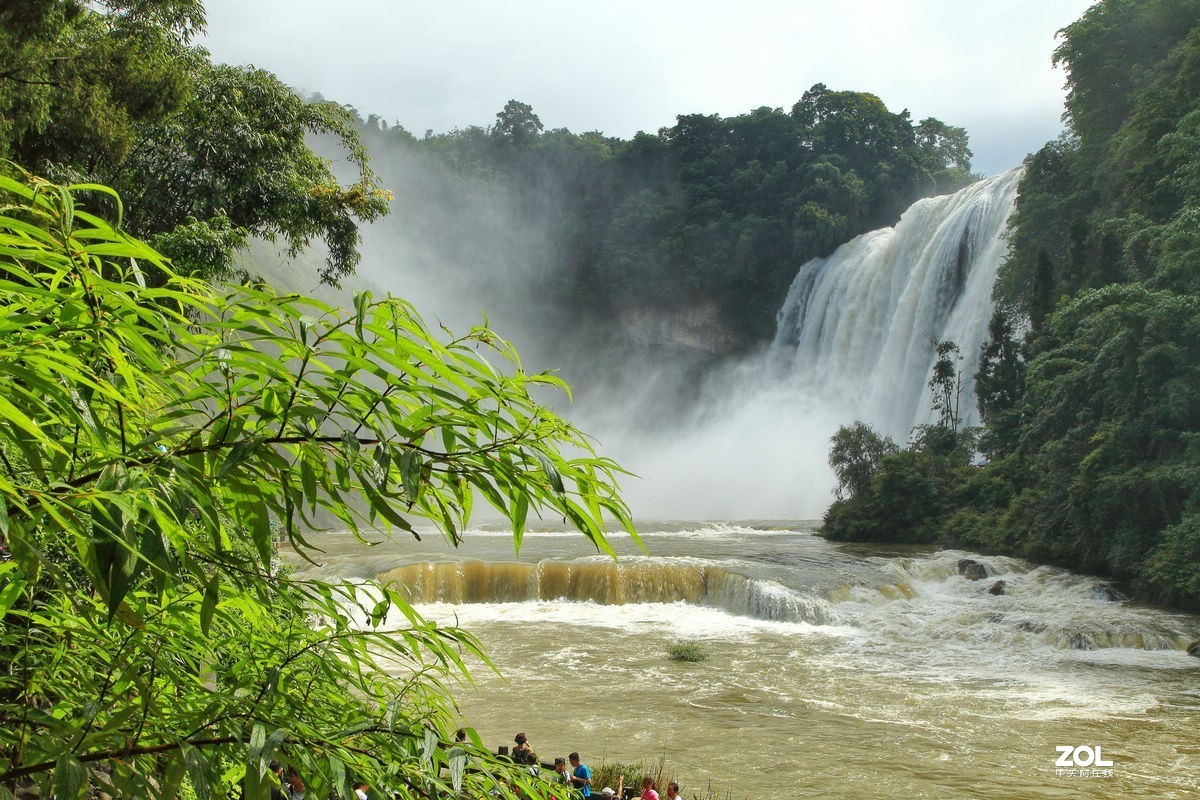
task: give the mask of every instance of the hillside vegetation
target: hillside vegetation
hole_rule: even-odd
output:
[[[468,678],[465,658],[487,660],[470,633],[424,620],[395,589],[353,581],[303,579],[281,564],[279,547],[308,560],[321,554],[304,538],[318,517],[329,519],[365,544],[431,527],[457,546],[477,501],[506,517],[519,549],[527,517],[545,513],[569,521],[603,553],[613,520],[637,537],[615,484],[621,468],[593,452],[589,439],[533,398],[567,387],[553,376],[525,372],[512,346],[482,326],[457,336],[427,326],[407,301],[360,294],[345,310],[236,277],[232,259],[252,236],[277,237],[292,251],[320,239],[328,246],[320,277],[331,284],[353,271],[359,256],[358,224],[387,210],[387,193],[376,187],[350,112],[336,105],[307,103],[265,71],[214,65],[188,41],[204,23],[202,5],[188,0],[29,0],[0,9],[0,374],[0,800],[35,797],[155,800],[280,797],[284,766],[301,774],[310,796],[349,798],[360,781],[386,796],[560,797],[569,794],[492,755],[473,732],[454,736],[461,719],[449,689]],[[305,137],[332,133],[358,175],[342,185]]]
[[[669,312],[709,301],[739,348],[773,336],[774,315],[799,267],[860,233],[895,223],[906,208],[921,197],[955,190],[969,182],[970,151],[965,131],[932,118],[913,123],[907,111],[891,112],[877,96],[861,91],[835,91],[818,83],[788,110],[763,107],[734,117],[685,113],[672,127],[622,140],[593,132],[547,131],[530,105],[510,100],[493,123],[420,138],[370,115],[362,126],[364,139],[379,164],[401,155],[442,166],[441,174],[411,202],[407,224],[426,231],[420,246],[436,250],[438,264],[477,265],[488,257],[479,251],[482,239],[495,254],[523,219],[536,221],[537,246],[518,249],[513,259],[538,262],[531,270],[545,277],[532,300],[576,320],[611,320],[621,309],[638,308]],[[436,213],[448,205],[458,213]]]
[[[942,414],[942,425],[920,431],[902,451],[864,427],[842,430],[830,458],[841,479],[841,496],[825,517],[829,537],[935,541],[1010,553],[1116,578],[1147,600],[1200,609],[1200,6],[1189,0],[1104,0],[1064,30],[1054,59],[1067,70],[1067,134],[1029,157],[1011,227],[1012,252],[994,288],[998,305],[978,376],[955,376],[953,365],[930,382],[936,392],[974,377],[985,425],[981,431],[958,431],[955,415]],[[976,446],[991,458],[984,468],[970,466]]]

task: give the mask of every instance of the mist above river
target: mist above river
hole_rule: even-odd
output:
[[[398,294],[413,302],[429,322],[459,333],[484,322],[516,345],[527,371],[555,371],[573,387],[573,401],[549,392],[539,398],[594,437],[599,450],[633,472],[621,485],[635,516],[646,518],[814,518],[831,502],[834,479],[826,460],[830,438],[840,426],[862,419],[902,442],[912,426],[930,420],[928,382],[935,342],[948,338],[958,342],[964,355],[964,417],[975,418],[970,383],[990,312],[990,287],[1005,249],[1001,236],[1020,172],[1013,171],[955,194],[918,202],[894,228],[868,233],[802,268],[789,296],[779,298],[779,329],[774,344],[730,357],[664,341],[645,341],[621,326],[629,321],[596,319],[556,305],[554,287],[562,256],[545,220],[554,214],[554,192],[538,198],[534,209],[454,173],[448,166],[414,150],[387,148],[374,159],[384,183],[397,189],[391,217],[364,229],[363,263],[346,289]],[[551,187],[571,186],[571,176],[555,175],[542,182]]]

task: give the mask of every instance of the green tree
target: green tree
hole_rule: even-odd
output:
[[[463,772],[462,751],[448,748],[456,721],[448,686],[479,646],[466,632],[425,621],[394,588],[297,579],[273,563],[272,522],[277,522],[302,557],[315,554],[304,533],[316,515],[332,515],[364,542],[395,533],[414,535],[421,519],[458,544],[477,496],[509,518],[519,548],[528,514],[550,513],[571,521],[604,553],[606,517],[634,532],[614,485],[618,467],[593,453],[587,438],[530,398],[531,387],[563,388],[557,378],[523,373],[512,349],[484,327],[444,344],[433,337],[406,302],[360,295],[348,314],[305,297],[250,287],[219,288],[174,274],[161,255],[75,204],[75,194],[117,196],[102,185],[66,187],[0,176],[0,525],[6,555],[0,572],[0,798],[34,785],[47,797],[173,798],[184,784],[197,797],[267,798],[273,757],[297,766],[314,796],[348,796],[352,778],[411,797],[559,792],[491,760],[477,742],[469,747],[481,769]],[[143,281],[147,267],[167,277],[158,288]]]
[[[0,50],[5,56],[0,71],[0,158],[11,158],[42,170],[75,168],[84,172],[99,158],[121,159],[134,147],[136,125],[155,120],[179,107],[189,95],[186,43],[204,26],[204,12],[200,0],[167,0],[157,3],[140,0],[103,0],[87,3],[76,0],[28,0],[0,5]]]
[[[867,494],[872,478],[879,469],[883,458],[898,451],[897,445],[889,437],[881,435],[860,420],[849,426],[841,426],[831,439],[831,448],[828,460],[838,482],[834,493],[839,500]]]
[[[492,136],[515,148],[522,148],[532,143],[543,129],[543,125],[529,104],[519,102],[514,99],[507,102],[504,108],[496,114],[497,121],[491,130]]]
[[[963,375],[959,366],[961,362],[961,353],[956,343],[948,339],[936,343],[934,352],[937,356],[928,385],[932,395],[931,407],[939,418],[938,424],[956,434],[962,421],[960,410],[963,387]]]
[[[139,127],[139,147],[126,158],[107,164],[100,172],[110,178],[131,206],[126,223],[132,233],[147,239],[183,269],[196,269],[203,275],[229,278],[234,255],[253,236],[274,240],[281,237],[293,257],[318,238],[329,250],[320,280],[333,286],[354,271],[359,259],[359,222],[373,221],[386,213],[390,194],[378,187],[348,109],[329,102],[306,102],[270,73],[260,69],[213,65],[199,58],[193,66],[194,96],[178,110],[155,124]],[[342,187],[326,160],[309,148],[308,136],[325,135],[335,140],[356,173],[355,182]]]
[[[894,223],[897,208],[901,211],[922,195],[934,190],[933,181],[922,161],[923,154],[917,144],[916,133],[907,110],[892,113],[877,96],[866,92],[832,91],[822,83],[811,87],[793,107],[791,114],[798,124],[800,139],[816,153],[846,172],[852,171],[870,187],[864,222],[868,229]]]
[[[918,123],[915,132],[917,145],[921,151],[923,167],[929,172],[937,191],[945,193],[955,191],[966,183],[972,176],[970,169],[973,154],[969,147],[969,140],[966,129],[949,125],[935,118],[926,118]]]
[[[979,369],[975,376],[975,390],[981,417],[987,427],[982,444],[987,452],[1010,451],[1015,448],[1020,419],[1017,407],[1023,392],[1026,365],[1020,346],[1015,337],[1014,311],[997,306],[989,322],[988,337],[981,348]]]
[[[349,110],[327,102],[306,103],[268,71],[213,65],[206,51],[189,45],[205,23],[200,0],[107,0],[90,4],[73,0],[32,0],[0,6],[0,49],[7,57],[0,71],[0,158],[10,158],[41,173],[77,181],[99,181],[115,187],[132,205],[127,227],[173,259],[177,270],[228,279],[235,254],[252,237],[281,238],[293,255],[318,238],[329,249],[321,280],[332,285],[353,271],[358,261],[359,224],[386,214],[389,195],[377,187]],[[356,175],[346,186],[340,183],[326,160],[310,150],[307,137],[326,136],[336,141]]]

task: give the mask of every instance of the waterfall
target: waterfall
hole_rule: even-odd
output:
[[[622,415],[602,426],[591,426],[609,454],[641,478],[623,483],[624,494],[637,516],[642,518],[761,519],[813,519],[825,513],[836,481],[827,460],[830,439],[840,427],[859,420],[903,443],[915,425],[934,421],[928,384],[936,358],[936,342],[951,339],[960,347],[963,388],[959,409],[965,425],[978,424],[973,381],[992,309],[991,291],[1008,246],[1004,234],[1021,175],[1018,169],[977,183],[957,193],[921,200],[908,209],[894,228],[872,231],[801,267],[778,314],[777,335],[768,350],[715,370],[696,389],[694,409],[680,414],[676,408],[652,416],[660,425],[623,428],[627,407],[616,399],[609,404]]]
[[[948,339],[959,345],[964,388],[959,412],[967,425],[979,424],[973,385],[992,307],[991,292],[998,268],[1006,255],[1005,224],[1014,204],[1021,168],[975,183],[955,194],[921,200],[907,210],[895,227],[866,233],[845,244],[828,257],[808,262],[800,269],[777,316],[777,333],[769,355],[772,370],[832,401],[883,432],[903,440],[914,425],[932,421],[928,383],[936,357],[935,343]]]

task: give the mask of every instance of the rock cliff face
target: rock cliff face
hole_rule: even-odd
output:
[[[684,347],[714,354],[725,354],[744,344],[740,337],[721,321],[716,305],[711,301],[703,301],[695,305],[680,309],[668,310],[646,306],[626,308],[619,311],[616,322],[620,330],[631,343],[640,347],[659,347],[665,345]]]

